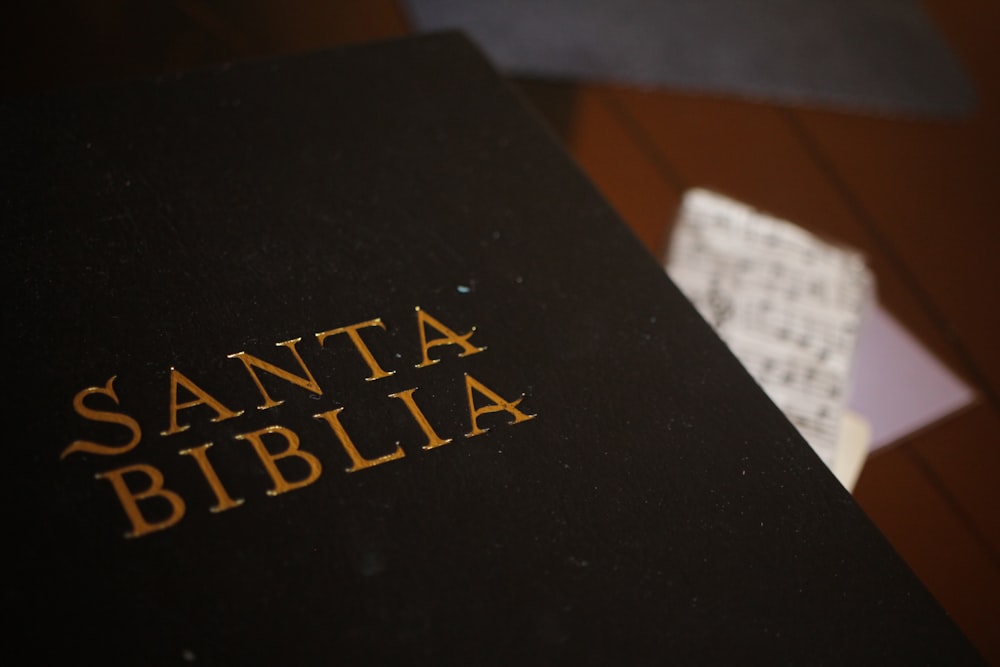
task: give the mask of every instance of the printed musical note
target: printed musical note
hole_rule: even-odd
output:
[[[828,465],[832,462],[838,441],[841,418],[846,405],[851,370],[863,309],[873,293],[873,277],[859,252],[823,241],[800,227],[707,190],[695,189],[685,195],[673,233],[665,269],[752,375]]]

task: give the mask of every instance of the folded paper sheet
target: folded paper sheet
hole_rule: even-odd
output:
[[[977,398],[976,392],[925,348],[920,341],[879,304],[875,304],[863,322],[857,353],[857,360],[849,401],[852,409],[865,415],[871,429],[870,452],[888,446],[972,404]]]
[[[975,394],[917,342],[877,302],[874,279],[859,251],[822,240],[791,222],[771,216],[742,203],[707,190],[694,189],[685,194],[665,261],[668,273],[710,323],[754,377],[847,488],[852,489],[868,452],[889,444],[970,403]]]
[[[751,374],[792,421],[826,464],[832,467],[841,434],[841,424],[847,403],[854,354],[863,313],[873,294],[873,278],[860,253],[826,243],[793,224],[706,190],[692,190],[685,197],[671,242],[667,266],[668,273],[722,337]]]

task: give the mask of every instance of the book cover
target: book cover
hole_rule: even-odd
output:
[[[528,109],[465,37],[443,33],[1,101],[3,139],[2,242],[8,379],[5,502],[5,636],[31,664],[85,660],[123,665],[376,664],[977,664],[979,657],[820,460]]]

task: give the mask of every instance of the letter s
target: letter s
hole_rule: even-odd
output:
[[[91,394],[102,394],[110,397],[116,405],[120,403],[113,387],[113,383],[117,376],[112,376],[103,387],[89,387],[76,394],[73,401],[74,410],[82,417],[95,421],[118,424],[130,430],[133,438],[126,444],[117,446],[102,444],[84,440],[77,440],[73,442],[62,451],[59,459],[63,459],[72,452],[79,451],[102,455],[114,455],[126,453],[134,448],[139,442],[141,438],[141,430],[137,420],[124,413],[93,409],[84,404],[84,399]]]

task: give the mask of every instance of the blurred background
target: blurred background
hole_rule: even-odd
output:
[[[795,223],[821,237],[861,251],[875,276],[877,302],[907,336],[873,349],[872,365],[906,343],[917,347],[902,365],[930,364],[933,373],[879,379],[882,395],[932,394],[938,382],[954,391],[946,406],[913,402],[906,426],[870,443],[851,491],[866,512],[990,662],[1000,664],[1000,349],[997,344],[1000,273],[1000,43],[1000,5],[993,0],[861,0],[790,2],[784,0],[560,3],[462,3],[443,0],[289,0],[275,4],[259,0],[97,0],[90,2],[37,2],[5,15],[1,95],[21,95],[390,38],[454,26],[478,42],[660,263],[664,261],[682,198],[693,188],[706,188]]]

